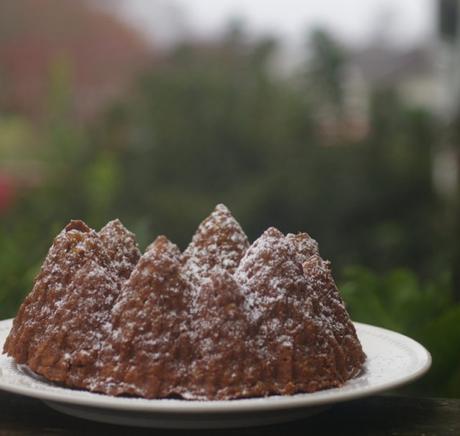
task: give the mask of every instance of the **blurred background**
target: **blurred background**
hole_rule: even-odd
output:
[[[319,241],[322,255],[333,262],[334,273],[354,319],[400,331],[422,342],[433,354],[434,364],[429,376],[411,389],[421,395],[460,396],[460,2],[455,0],[360,0],[308,2],[295,0],[1,0],[0,13],[0,318],[12,317],[31,284],[53,238],[71,218],[80,218],[96,229],[117,216],[137,235],[142,248],[162,232],[184,248],[201,220],[220,202],[227,204],[253,241],[269,224],[289,232],[306,231]]]

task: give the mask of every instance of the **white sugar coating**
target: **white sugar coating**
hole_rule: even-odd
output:
[[[296,252],[294,248],[279,230],[270,227],[263,235],[252,244],[241,261],[234,277],[241,287],[245,299],[246,311],[252,322],[256,323],[268,313],[271,313],[271,308],[278,302],[288,302],[297,305],[307,285],[303,273],[301,264],[297,262]],[[273,330],[277,328],[276,319],[271,321]],[[309,308],[309,304],[304,301],[299,302]]]
[[[140,252],[135,237],[135,235],[125,228],[119,219],[108,222],[100,231],[99,235],[106,247],[114,267],[120,276],[127,279],[140,257]]]
[[[309,292],[314,303],[317,307],[316,312],[331,329],[336,334],[341,335],[354,330],[351,320],[346,311],[345,305],[336,287],[331,273],[330,262],[324,260],[318,255],[312,255],[303,265],[304,273],[307,279]]]
[[[216,266],[233,273],[237,267],[249,244],[247,237],[239,224],[225,205],[219,204],[207,219],[201,223],[192,239],[192,241],[185,251],[184,254],[185,265],[183,270],[193,276],[200,276],[205,275]]]
[[[77,366],[80,372],[98,366],[98,353],[105,347],[107,337],[111,335],[110,313],[119,292],[119,278],[116,270],[99,235],[81,222],[71,222],[55,239],[31,292],[19,310],[11,333],[19,343],[12,346],[20,351],[19,363],[27,362],[32,369],[46,375],[48,368],[52,368],[52,380],[65,382],[72,386],[74,374],[68,371],[68,367]],[[82,385],[78,379],[78,386]],[[53,356],[53,361],[48,360]]]
[[[32,291],[18,313],[14,328],[34,332],[26,347],[36,348],[41,345],[57,354],[55,363],[56,367],[94,368],[85,378],[67,379],[68,384],[98,391],[124,393],[145,396],[146,392],[134,382],[119,378],[128,364],[144,354],[152,364],[171,361],[174,347],[192,351],[192,355],[205,357],[233,375],[236,380],[252,368],[242,368],[239,360],[223,361],[228,345],[246,347],[241,351],[264,361],[276,361],[272,346],[289,357],[299,346],[297,339],[307,330],[313,337],[309,343],[326,356],[337,352],[338,343],[346,349],[350,343],[358,343],[352,325],[330,273],[330,264],[319,257],[317,242],[305,233],[284,235],[275,228],[270,228],[249,247],[249,242],[239,224],[224,205],[218,205],[208,218],[201,223],[184,254],[164,236],[158,237],[141,257],[134,236],[118,220],[110,221],[98,234],[81,222],[71,222],[55,239]],[[200,357],[191,362],[179,359],[174,363],[177,373],[207,372]],[[207,398],[206,393],[184,386],[173,392],[185,398]],[[118,354],[134,341],[136,349],[127,354]],[[106,373],[107,364],[113,366],[114,374]],[[176,345],[179,337],[182,345]]]
[[[144,396],[149,394],[149,386],[141,376],[142,384],[137,377],[126,377],[134,366],[141,375],[145,371],[151,371],[153,367],[173,366],[175,373],[183,373],[188,369],[180,359],[174,359],[175,349],[190,348],[185,346],[189,343],[189,322],[187,314],[188,293],[181,272],[182,263],[179,249],[164,236],[160,236],[149,247],[139,261],[128,280],[124,283],[121,294],[112,311],[112,320],[114,331],[110,341],[119,358],[119,364],[115,369],[118,378],[119,385],[112,388],[116,391],[125,392],[135,395]],[[112,364],[113,357],[109,354],[107,363]]]
[[[124,284],[120,296],[113,309],[113,313],[116,317],[121,314],[128,303],[137,298],[135,284],[140,281],[144,284],[149,283],[158,285],[166,280],[165,272],[165,268],[173,265],[177,265],[177,273],[180,274],[179,267],[181,264],[181,254],[179,248],[164,236],[159,236],[153,243],[149,245],[145,253],[141,256],[130,277]],[[168,288],[168,292],[179,293],[179,289]],[[149,315],[145,313],[138,313],[147,319]]]
[[[85,264],[95,250],[99,252],[99,262],[106,268],[110,268],[110,260],[101,243],[97,234],[94,230],[90,229],[84,232],[74,229],[69,230],[66,228],[56,237],[47,255],[40,272],[36,280],[36,285],[30,295],[32,296],[35,289],[44,286],[49,288],[46,292],[54,294],[65,291],[74,274]],[[65,294],[58,298],[66,298]],[[43,310],[50,309],[45,306]]]
[[[75,243],[73,245],[71,250],[67,250],[65,258],[62,259],[65,265],[71,270],[79,264],[76,261],[79,256],[88,250],[96,237],[96,232],[90,228],[86,233],[75,229],[63,229],[55,238],[53,243],[49,250],[41,269],[44,270],[50,270],[55,273],[58,273],[62,269],[59,264],[62,257],[62,248],[69,240],[74,239]]]
[[[317,244],[307,234],[289,235],[285,236],[275,228],[270,228],[257,240],[252,244],[241,261],[234,278],[241,286],[245,299],[246,312],[252,324],[257,327],[256,348],[261,352],[271,358],[266,345],[276,342],[283,348],[294,346],[294,337],[309,324],[315,326],[318,336],[312,339],[317,349],[323,349],[325,353],[343,353],[340,347],[348,341],[349,345],[357,342],[352,324],[330,274],[329,263],[319,258]],[[311,266],[304,269],[302,262]],[[279,311],[274,311],[275,306]]]
[[[293,347],[294,335],[285,333],[289,331],[294,332],[300,317],[311,316],[311,306],[303,291],[306,285],[301,267],[296,261],[296,253],[281,232],[274,228],[269,228],[250,247],[241,261],[234,278],[240,285],[245,298],[245,312],[253,329],[256,333],[253,339],[256,351],[267,363],[273,360],[272,351],[274,344],[278,343],[276,347],[289,348]],[[289,316],[293,315],[297,323]],[[291,298],[293,293],[297,298]]]
[[[290,233],[286,235],[287,241],[295,248],[297,255],[297,261],[302,264],[309,259],[312,255],[319,254],[318,243],[306,233],[302,233],[294,234]]]

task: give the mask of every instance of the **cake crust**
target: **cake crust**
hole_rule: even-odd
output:
[[[110,222],[98,233],[81,221],[71,221],[55,239],[31,290],[20,308],[4,346],[4,352],[49,380],[70,387],[113,395],[126,395],[147,398],[230,399],[314,391],[339,386],[362,371],[365,355],[333,278],[329,263],[320,257],[317,242],[305,233],[285,235],[273,227],[268,229],[251,246],[240,225],[224,205],[219,205],[200,225],[184,253],[164,236],[158,236],[142,256],[134,236],[117,220]]]

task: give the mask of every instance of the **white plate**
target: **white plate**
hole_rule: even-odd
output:
[[[286,421],[307,416],[335,403],[364,397],[406,384],[423,375],[431,366],[431,356],[425,348],[410,338],[388,330],[355,322],[358,335],[367,356],[365,368],[362,374],[339,388],[325,390],[313,393],[226,401],[192,401],[173,399],[151,400],[136,398],[112,397],[88,392],[62,388],[39,378],[15,364],[12,359],[4,355],[0,355],[0,389],[40,399],[55,409],[68,414],[84,418],[104,422],[149,427],[176,428],[219,428],[258,425]],[[11,326],[12,320],[0,321],[0,353]]]

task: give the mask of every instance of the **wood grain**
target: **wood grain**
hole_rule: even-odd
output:
[[[304,420],[283,424],[264,427],[230,430],[192,431],[139,429],[96,423],[64,415],[54,411],[40,401],[0,391],[0,436],[18,435],[120,435],[131,434],[142,435],[147,434],[176,436],[181,435],[230,435],[234,436],[279,435],[329,435],[358,436],[363,435],[388,436],[405,436],[460,435],[460,399],[438,399],[391,396],[379,396],[336,405],[318,415]]]

